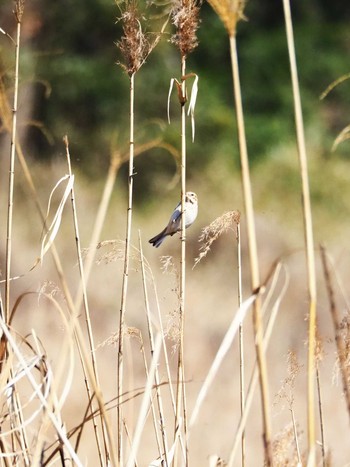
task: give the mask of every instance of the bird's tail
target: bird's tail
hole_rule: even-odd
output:
[[[164,240],[166,236],[165,234],[166,230],[166,227],[164,230],[154,237],[149,240],[149,244],[150,242],[154,247],[158,248]]]

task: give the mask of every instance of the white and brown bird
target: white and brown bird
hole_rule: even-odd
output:
[[[173,212],[167,225],[159,234],[149,240],[149,243],[158,248],[168,235],[173,236],[177,232],[181,231],[181,201],[176,207]],[[193,192],[186,192],[185,197],[184,216],[185,214],[185,228],[188,228],[195,220],[197,216],[198,212],[198,200],[197,195]]]

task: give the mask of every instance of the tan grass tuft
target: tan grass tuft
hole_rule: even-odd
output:
[[[284,429],[279,432],[272,443],[273,457],[275,467],[301,466],[300,462],[299,464],[297,449],[296,451],[294,440],[294,428],[292,423],[289,423]],[[298,436],[302,433],[298,432]]]
[[[213,243],[224,233],[232,229],[233,224],[240,225],[240,212],[236,210],[234,211],[230,211],[225,213],[221,216],[217,218],[202,230],[202,232],[199,238],[199,242],[203,243],[200,248],[199,256],[195,260],[194,267],[207,255],[210,250]]]
[[[186,58],[198,45],[198,41],[196,33],[199,25],[199,20],[200,2],[197,0],[173,0],[173,5],[171,14],[172,22],[176,29],[176,33],[172,36],[171,40],[179,49],[182,57]]]
[[[295,351],[289,350],[287,356],[287,377],[283,380],[281,388],[277,393],[276,397],[279,401],[286,400],[289,409],[292,409],[294,404],[294,398],[295,382],[298,375],[302,367],[299,363],[296,356]],[[275,404],[278,402],[276,400]]]
[[[208,2],[214,10],[218,15],[223,23],[230,37],[234,36],[236,31],[236,26],[239,20],[245,19],[243,12],[245,6],[246,0],[208,0]]]

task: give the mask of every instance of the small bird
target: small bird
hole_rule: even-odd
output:
[[[171,216],[167,226],[157,235],[149,240],[149,243],[158,248],[168,235],[173,236],[177,232],[181,230],[181,201],[176,207],[173,212]],[[193,192],[186,192],[185,197],[185,204],[184,208],[185,220],[185,228],[188,228],[195,220],[197,216],[198,212],[198,200],[197,195]]]

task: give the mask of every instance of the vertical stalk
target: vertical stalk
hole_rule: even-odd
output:
[[[181,55],[181,74],[182,78],[180,106],[181,104],[181,214],[181,248],[180,271],[180,287],[179,291],[180,299],[180,336],[178,356],[177,379],[176,407],[175,418],[175,438],[179,428],[179,421],[181,417],[181,410],[183,410],[183,423],[185,436],[187,431],[186,412],[185,387],[184,382],[185,378],[184,367],[184,331],[185,309],[185,295],[186,273],[186,244],[185,221],[186,170],[186,110],[185,106],[186,102],[186,84],[184,78],[186,74],[186,57]],[[185,446],[186,465],[188,465],[187,445]],[[176,465],[176,460],[173,464]]]
[[[118,436],[118,463],[123,466],[122,431],[123,427],[122,414],[123,373],[123,360],[124,338],[125,318],[128,283],[130,252],[131,235],[132,215],[133,191],[134,161],[134,82],[135,72],[130,75],[130,124],[129,162],[128,185],[128,202],[127,215],[126,234],[125,247],[124,268],[122,286],[121,305],[119,317],[119,331],[117,381],[117,395],[118,399],[117,412]]]
[[[243,416],[245,405],[245,375],[244,358],[244,354],[243,323],[241,322],[239,326],[239,350],[240,372],[240,401],[241,417]],[[242,289],[242,279],[241,256],[240,226],[239,222],[236,225],[237,257],[238,281],[238,306],[241,307],[243,294]],[[241,463],[242,467],[246,466],[245,465],[245,432],[243,430],[241,440]]]
[[[14,93],[12,113],[12,124],[11,135],[10,156],[8,200],[7,221],[6,255],[5,280],[5,309],[4,318],[6,323],[8,322],[10,314],[10,286],[11,268],[12,246],[13,207],[14,189],[14,178],[16,145],[17,127],[18,94],[19,72],[20,36],[21,38],[21,22],[23,11],[22,6],[17,3],[15,15],[17,24],[15,47],[15,70]]]
[[[251,280],[251,286],[254,293],[259,288],[260,284],[259,269],[254,214],[252,195],[247,148],[244,121],[240,83],[237,50],[236,39],[235,34],[230,35],[230,49],[235,102],[238,131],[239,149],[241,161],[241,169],[244,200],[247,223],[248,240]],[[260,389],[263,421],[263,433],[265,457],[268,466],[272,465],[271,440],[271,424],[269,414],[269,398],[266,360],[264,352],[263,339],[263,334],[260,299],[259,296],[254,303],[253,314],[253,321],[255,336],[255,342],[259,374]]]
[[[289,0],[283,0],[287,40],[290,64],[292,85],[294,101],[294,107],[298,152],[302,186],[303,213],[305,242],[307,262],[309,300],[309,334],[308,357],[308,388],[307,393],[308,429],[309,461],[311,466],[315,464],[315,445],[316,441],[315,434],[315,359],[316,337],[316,300],[317,300],[314,247],[312,220],[307,158],[304,133],[303,119],[299,86],[295,52],[294,40],[291,13]]]
[[[12,248],[13,209],[14,191],[15,165],[16,152],[18,99],[19,85],[19,64],[20,52],[21,24],[23,13],[23,4],[17,1],[15,7],[15,16],[17,25],[16,32],[16,40],[14,41],[15,51],[15,65],[14,92],[12,114],[12,125],[11,132],[10,155],[9,178],[8,199],[7,222],[6,251],[5,280],[5,307],[0,306],[0,312],[5,323],[9,324],[10,318],[10,290],[11,270]],[[19,422],[17,425],[21,427],[19,431],[18,440],[24,455],[24,461],[25,465],[29,465],[27,450],[28,444],[26,435],[23,424],[23,416],[21,404],[19,399],[16,394],[13,401],[14,407],[14,413]]]

